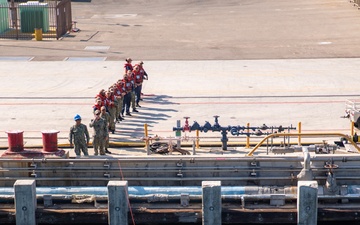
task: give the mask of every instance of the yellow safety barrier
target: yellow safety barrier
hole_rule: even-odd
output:
[[[337,136],[342,137],[344,138],[356,148],[359,153],[360,153],[360,149],[350,136],[340,133],[274,133],[267,136],[260,141],[247,155],[248,156],[252,156],[255,151],[267,140],[271,138],[278,137],[297,137],[295,136],[302,137],[313,137],[332,136]]]

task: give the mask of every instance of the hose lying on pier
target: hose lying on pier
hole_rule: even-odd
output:
[[[150,149],[153,153],[164,154],[168,154],[171,152],[178,152],[182,154],[183,155],[190,155],[190,152],[188,151],[177,147],[176,144],[171,143],[171,145],[168,144],[170,143],[162,142],[155,142],[150,145]]]

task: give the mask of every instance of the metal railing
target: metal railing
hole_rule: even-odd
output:
[[[59,39],[69,31],[72,29],[71,0],[49,1],[33,2],[35,1],[23,2],[13,2],[15,1],[8,2],[5,0],[0,0],[0,39],[13,39],[30,40],[35,38],[35,29],[41,29],[41,34],[43,39]]]
[[[354,142],[350,136],[340,133],[274,133],[267,136],[256,145],[247,155],[248,156],[252,156],[255,151],[267,140],[276,137],[315,137],[334,136],[341,137],[348,141],[359,153],[360,151],[360,149],[358,145]]]

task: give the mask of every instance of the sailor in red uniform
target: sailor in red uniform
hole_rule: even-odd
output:
[[[102,88],[97,95],[96,94],[95,99],[100,98],[101,100],[101,101],[105,102],[106,97],[105,92],[104,88],[103,90]]]
[[[134,87],[135,97],[136,107],[142,107],[139,104],[140,99],[141,95],[141,92],[143,80],[143,76],[140,72],[140,66],[135,64],[133,72]]]
[[[142,61],[139,62],[139,63],[134,66],[139,66],[139,70],[141,75],[142,75],[143,80],[148,80],[148,75],[144,69],[143,66],[144,62]],[[140,92],[140,96],[139,101],[142,101],[141,95],[143,95],[141,91],[142,91],[142,86],[141,84]]]
[[[104,106],[104,102],[99,98],[96,98],[95,103],[92,108],[93,108],[93,113],[97,110],[99,110],[100,111],[102,106]]]
[[[123,120],[125,119],[121,116],[121,112],[123,107],[123,99],[125,94],[126,94],[123,82],[121,81],[123,80],[118,80],[117,83],[115,83],[113,87],[114,89],[114,95],[117,102],[116,115],[116,120],[119,122]]]
[[[110,118],[109,129],[114,135],[115,129],[115,117],[116,109],[114,96],[112,90],[111,91],[107,91],[106,94],[105,105],[107,108],[108,113],[109,111]]]
[[[132,59],[131,58],[127,58],[125,61],[127,62],[124,64],[125,73],[127,73],[128,70],[132,71],[133,69],[132,63],[131,65]]]
[[[127,115],[131,116],[130,111],[131,97],[131,93],[133,88],[133,84],[131,79],[128,74],[127,72],[125,75],[124,73],[124,79],[121,81],[124,83],[125,93],[123,100],[123,107],[121,113],[122,111],[122,116],[124,116],[124,111],[126,111],[126,115]],[[131,71],[129,71],[130,73],[131,75]]]

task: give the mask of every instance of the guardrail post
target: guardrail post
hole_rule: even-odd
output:
[[[175,133],[175,135],[177,139],[177,147],[180,148],[181,148],[181,139],[180,141],[181,135],[181,131],[178,129]],[[181,121],[179,120],[177,120],[177,128],[181,128]]]
[[[300,225],[315,225],[317,224],[317,220],[318,192],[318,185],[317,181],[298,181],[297,196],[297,224]]]
[[[251,135],[247,135],[246,138],[246,144],[245,148],[250,148],[250,136]],[[247,123],[247,133],[249,134],[250,133],[250,129],[249,126],[250,128],[250,123]]]
[[[36,196],[36,187],[35,180],[17,180],[14,184],[15,199],[16,219],[16,225],[34,225],[36,224],[36,220],[35,213],[37,207]]]
[[[203,181],[202,184],[202,225],[221,225],[221,214],[222,210],[221,208],[222,204],[221,197],[221,181]]]
[[[128,225],[128,182],[126,181],[109,181],[107,186],[108,190],[108,224],[111,225]]]
[[[196,148],[199,149],[200,148],[199,141],[200,140],[199,135],[199,130],[196,130]]]
[[[148,134],[148,126],[145,122],[144,127],[145,143],[145,148],[147,151],[147,155],[150,155],[151,154],[150,151],[149,139]]]
[[[298,133],[301,134],[301,122],[299,122],[298,125]],[[298,138],[298,145],[301,146],[302,145],[301,142],[301,135],[299,135]]]

